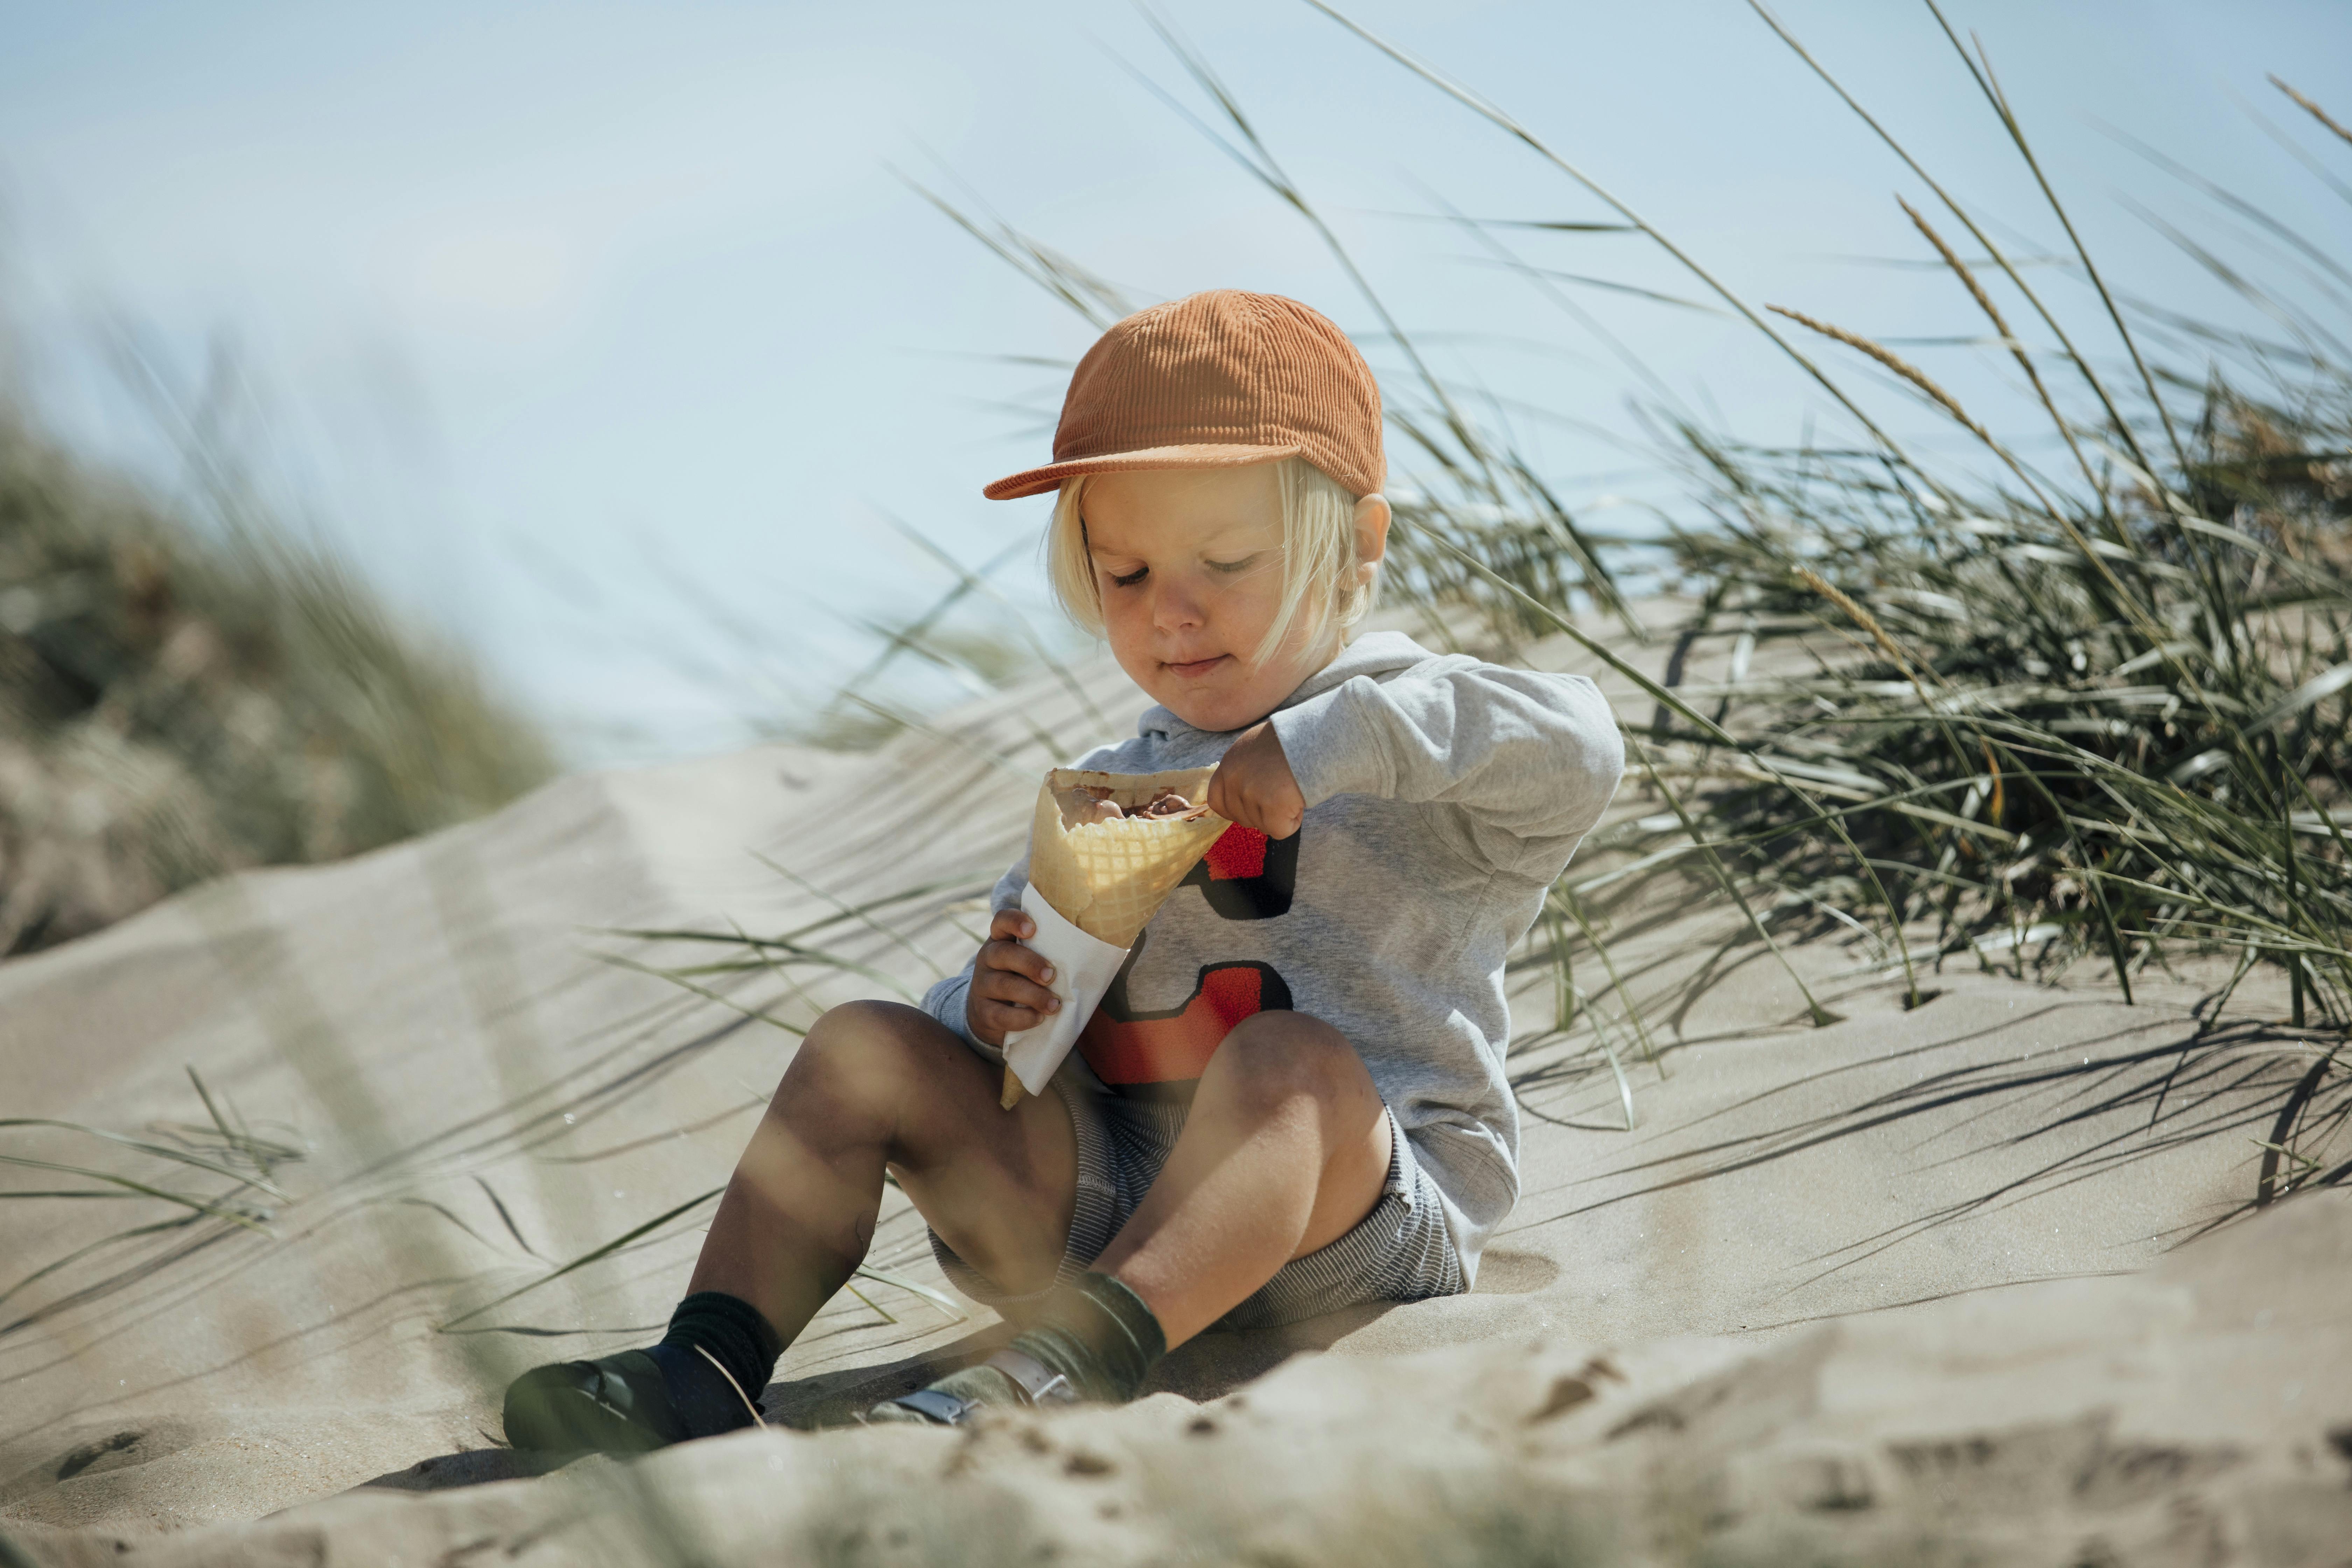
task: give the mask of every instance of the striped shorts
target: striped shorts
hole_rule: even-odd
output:
[[[1409,1301],[1457,1294],[1465,1289],[1459,1260],[1447,1232],[1436,1189],[1391,1112],[1391,1156],[1381,1196],[1363,1220],[1335,1243],[1286,1263],[1267,1283],[1221,1319],[1216,1327],[1231,1330],[1272,1328],[1369,1301]],[[1156,1180],[1181,1131],[1190,1108],[1185,1104],[1144,1100],[1097,1089],[1078,1074],[1063,1072],[1052,1083],[1071,1114],[1077,1147],[1076,1195],[1072,1225],[1056,1283],[1066,1282],[1089,1268],[1130,1217]],[[943,1271],[957,1289],[975,1300],[1003,1310],[1022,1304],[958,1257],[934,1231],[929,1243]]]

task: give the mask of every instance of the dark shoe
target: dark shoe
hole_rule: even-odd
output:
[[[646,1351],[631,1351],[593,1361],[576,1361],[539,1367],[516,1379],[505,1394],[503,1419],[507,1439],[515,1448],[551,1452],[643,1453],[684,1440],[690,1435],[672,1404],[660,1364]]]
[[[965,1424],[974,1413],[984,1408],[1029,1408],[1076,1402],[1077,1394],[1067,1379],[1024,1352],[1009,1348],[996,1352],[981,1364],[965,1369],[926,1387],[875,1405],[864,1418],[867,1424],[916,1424],[954,1426]]]

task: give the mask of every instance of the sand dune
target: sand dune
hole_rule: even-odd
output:
[[[224,1197],[248,1223],[128,1197],[0,1202],[0,1289],[70,1258],[0,1304],[0,1532],[34,1563],[1036,1561],[1040,1551],[1156,1562],[1189,1540],[1206,1561],[1549,1561],[1575,1542],[1634,1561],[1894,1561],[1929,1535],[1976,1543],[1976,1561],[2344,1563],[2352,1435],[2352,1205],[2326,1192],[2251,1215],[2271,1117],[2310,1058],[2246,992],[2233,1018],[2199,1020],[2195,987],[2157,983],[2126,1008],[2096,983],[2050,990],[1970,968],[1915,1012],[1860,945],[1815,942],[1792,955],[1843,1022],[1811,1027],[1785,975],[1711,905],[1628,910],[1613,951],[1637,991],[1662,995],[1704,970],[1696,1000],[1659,1014],[1661,1062],[1624,1051],[1625,1087],[1583,1040],[1546,1039],[1551,982],[1529,965],[1521,1003],[1526,1194],[1470,1296],[1188,1345],[1142,1405],[957,1434],[780,1431],[529,1479],[496,1444],[497,1390],[525,1364],[642,1342],[676,1300],[716,1189],[794,1043],[790,1030],[828,1000],[920,985],[969,952],[976,899],[1017,846],[1041,768],[1128,724],[1140,700],[1100,666],[1076,695],[1047,680],[861,760],[765,749],[703,763],[563,780],[488,820],[332,868],[252,874],[206,887],[81,942],[0,966],[0,1071],[5,1110],[148,1139],[152,1123],[210,1124],[191,1067],[236,1129],[300,1152],[257,1187],[61,1128],[11,1129],[5,1152]],[[916,1218],[892,1194],[871,1262],[886,1275],[835,1300],[787,1354],[766,1402],[781,1425],[817,1428],[996,1338],[990,1313],[945,1296]],[[785,973],[707,973],[692,992],[641,969],[727,953],[622,933],[732,927],[827,952]],[[16,1187],[91,1187],[92,1179],[17,1168]],[[647,1523],[684,1553],[638,1551]]]

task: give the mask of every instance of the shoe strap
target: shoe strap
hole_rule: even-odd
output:
[[[935,1424],[950,1426],[960,1425],[968,1415],[978,1407],[974,1402],[932,1388],[921,1388],[898,1396],[888,1403],[912,1409]]]
[[[1019,1387],[1027,1402],[1034,1406],[1076,1402],[1079,1396],[1066,1376],[1051,1369],[1029,1353],[1008,1347],[991,1355],[983,1364],[1002,1372]]]

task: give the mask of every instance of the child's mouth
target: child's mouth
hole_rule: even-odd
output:
[[[1228,659],[1230,656],[1222,654],[1189,662],[1169,662],[1163,667],[1181,679],[1192,679],[1206,676]]]

